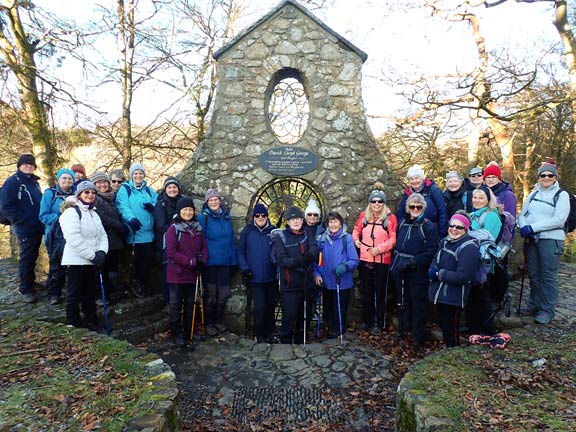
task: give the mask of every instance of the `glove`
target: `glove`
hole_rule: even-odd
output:
[[[439,268],[435,266],[431,266],[429,270],[428,275],[430,281],[435,281],[439,280],[437,274],[439,270]]]
[[[341,263],[335,268],[334,273],[335,274],[337,278],[341,278],[348,270],[348,269],[345,263]]]
[[[141,222],[136,218],[133,218],[128,222],[130,227],[134,233],[138,231],[142,226]]]
[[[196,261],[196,265],[195,270],[198,272],[202,272],[205,266],[205,264],[202,259],[202,256],[199,254]]]
[[[153,212],[154,210],[154,205],[148,202],[143,204],[144,209],[149,212]]]
[[[92,260],[92,262],[96,268],[100,269],[103,265],[106,258],[106,253],[103,251],[99,250],[95,252],[95,256]]]
[[[520,233],[523,238],[532,239],[535,237],[535,234],[531,226],[532,225],[525,225],[520,229]]]
[[[246,270],[242,272],[242,276],[245,284],[247,283],[251,280],[253,276],[253,272],[250,270]]]

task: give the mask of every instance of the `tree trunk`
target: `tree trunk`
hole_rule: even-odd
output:
[[[117,0],[117,7],[119,22],[119,33],[121,40],[121,69],[122,101],[122,117],[121,121],[122,141],[122,147],[121,152],[123,160],[123,170],[127,172],[132,163],[132,142],[133,144],[131,117],[131,106],[133,98],[133,71],[135,28],[135,5],[134,0],[128,0],[128,10],[126,10],[125,0]]]

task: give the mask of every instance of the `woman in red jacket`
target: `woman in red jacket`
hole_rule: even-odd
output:
[[[360,272],[363,295],[363,316],[361,328],[366,329],[371,329],[372,334],[380,334],[386,324],[384,320],[389,279],[388,275],[392,252],[396,242],[397,218],[386,205],[386,197],[381,183],[376,183],[368,198],[368,206],[360,215],[356,222],[352,235],[355,245],[360,250]]]

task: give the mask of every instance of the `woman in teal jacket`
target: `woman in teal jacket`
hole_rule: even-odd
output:
[[[136,296],[141,297],[145,295],[144,281],[148,280],[149,271],[154,261],[154,218],[153,213],[157,198],[157,193],[146,184],[144,166],[138,163],[134,163],[129,170],[130,179],[127,183],[123,183],[116,195],[116,204],[123,221],[129,228],[126,242],[132,246],[132,263],[133,273],[131,277],[131,284],[132,290]]]
[[[472,200],[474,210],[471,214],[471,230],[485,229],[490,233],[495,241],[498,239],[502,225],[497,206],[497,201],[495,196],[487,186],[481,186],[481,187],[473,191]]]
[[[60,206],[68,196],[73,196],[74,192],[74,172],[70,169],[66,168],[62,168],[57,171],[56,178],[57,181],[55,187],[48,188],[43,193],[40,205],[39,219],[45,226],[44,241],[47,248],[49,259],[49,270],[46,285],[48,293],[48,303],[52,305],[59,304],[61,301],[62,289],[64,285],[66,274],[65,269],[61,264],[61,248],[56,247],[56,242],[50,235],[54,222],[56,222],[60,216]]]

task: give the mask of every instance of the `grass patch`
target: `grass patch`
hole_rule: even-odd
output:
[[[79,337],[78,332],[65,326],[33,321],[0,321],[0,430],[91,430],[122,431],[130,418],[146,413],[153,403],[154,394],[148,380],[145,376],[143,363],[137,359],[142,355],[123,341],[89,336]]]
[[[558,337],[538,339],[525,337],[515,337],[505,350],[493,350],[479,346],[446,350],[428,357],[413,366],[409,375],[413,395],[426,394],[425,405],[430,415],[454,420],[454,426],[444,430],[461,431],[475,430],[479,431],[538,430],[573,431],[576,423],[576,350],[576,334],[572,331]]]

